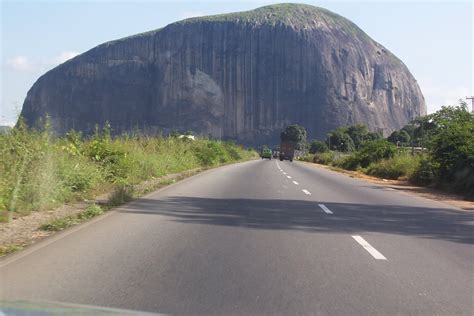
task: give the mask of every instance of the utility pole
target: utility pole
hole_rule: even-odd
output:
[[[472,97],[466,97],[467,100],[471,100],[471,115],[474,115],[474,96],[470,96]]]

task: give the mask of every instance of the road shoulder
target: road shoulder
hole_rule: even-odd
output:
[[[403,180],[393,180],[383,179],[367,175],[360,172],[341,169],[315,163],[299,161],[304,164],[315,168],[324,169],[336,173],[345,175],[349,177],[363,180],[372,183],[380,185],[415,196],[424,198],[435,201],[444,203],[453,206],[462,210],[474,212],[474,202],[466,200],[463,196],[445,192],[434,188],[415,186]]]

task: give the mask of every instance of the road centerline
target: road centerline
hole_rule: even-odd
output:
[[[351,237],[355,240],[376,259],[379,260],[387,260],[385,256],[372,246],[363,238],[360,236],[356,235]]]
[[[294,181],[292,182],[296,185],[298,185],[300,184],[296,181]]]
[[[318,204],[318,205],[325,213],[329,214],[333,214],[333,212],[327,208],[324,204]]]
[[[293,178],[291,176],[287,176],[288,180],[289,179]]]
[[[302,190],[303,192],[308,195],[311,195],[311,192],[307,191],[309,190],[303,189]]]

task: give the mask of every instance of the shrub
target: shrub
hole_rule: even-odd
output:
[[[98,205],[94,204],[92,204],[88,206],[85,211],[82,212],[77,215],[77,218],[81,220],[87,220],[96,216],[100,215],[104,213],[103,209]]]
[[[405,145],[410,143],[411,138],[407,131],[403,129],[399,130],[401,131],[395,131],[386,139],[390,142],[394,144],[400,143]]]
[[[128,202],[132,200],[133,198],[133,192],[134,194],[133,186],[124,184],[119,184],[115,189],[110,196],[107,203],[110,206],[118,206]]]
[[[432,132],[431,147],[430,151],[433,162],[438,166],[437,177],[437,183],[453,190],[474,195],[474,119],[467,110],[466,105],[458,107],[444,107],[439,111],[432,115],[435,122],[439,127]]]
[[[437,171],[438,167],[436,163],[435,163],[427,156],[422,156],[419,161],[417,166],[409,177],[410,182],[416,185],[420,185],[424,186],[432,184],[435,180],[437,176]]]
[[[358,160],[358,164],[363,168],[367,167],[371,163],[373,163],[381,160],[390,158],[394,156],[396,152],[396,146],[387,141],[382,139],[383,140],[379,140],[371,141],[364,143],[362,147],[355,155],[355,160]]]
[[[356,170],[360,168],[360,162],[359,158],[356,153],[353,153],[353,154],[345,156],[339,159],[334,161],[333,164],[334,166],[349,170]]]
[[[319,153],[323,153],[328,151],[329,149],[325,142],[315,140],[311,143],[309,152],[312,154]]]
[[[212,166],[218,164],[219,162],[223,163],[228,161],[227,153],[223,150],[221,145],[216,142],[209,141],[203,145],[196,147],[196,155],[199,160],[201,165],[206,166]]]
[[[330,151],[323,153],[319,153],[315,154],[313,158],[313,162],[316,163],[328,165],[331,164],[334,160],[335,156],[334,152]]]
[[[335,130],[328,134],[328,137],[326,141],[330,150],[334,150],[344,152],[350,152],[355,150],[355,146],[353,141],[351,137],[347,134],[347,129],[345,128],[339,128]]]
[[[367,174],[389,179],[397,179],[402,176],[411,177],[413,173],[418,167],[420,159],[419,157],[405,154],[400,154],[402,155],[397,155],[392,158],[381,160],[377,162],[371,163],[368,167],[366,172]]]

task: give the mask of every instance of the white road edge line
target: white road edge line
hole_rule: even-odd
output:
[[[312,195],[311,194],[308,190],[304,189],[302,189],[303,192],[308,195]]]
[[[288,179],[291,179],[291,176],[287,176]]]
[[[356,235],[351,237],[354,239],[377,260],[387,260],[385,256],[383,255],[373,247],[364,239],[360,236]]]
[[[318,205],[325,213],[329,214],[333,214],[333,212],[327,208],[324,204],[318,204]]]
[[[299,183],[295,181],[292,182],[296,185],[299,185]]]

